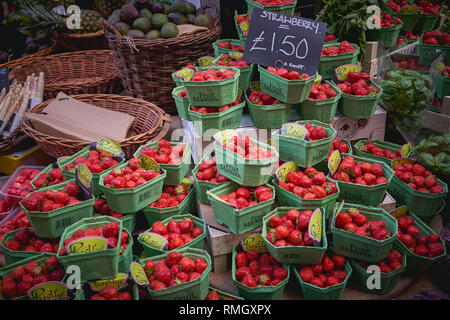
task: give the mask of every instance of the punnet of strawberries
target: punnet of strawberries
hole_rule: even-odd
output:
[[[444,245],[439,235],[432,233],[427,235],[423,235],[417,226],[415,220],[411,216],[405,215],[403,216],[397,217],[398,227],[397,239],[401,242],[412,252],[417,255],[429,258],[433,258],[442,255],[444,252]]]
[[[268,221],[268,229],[266,239],[276,247],[297,246],[314,246],[313,240],[310,236],[308,230],[309,223],[313,212],[312,210],[303,210],[301,213],[298,209],[293,208],[288,211],[286,215],[280,216],[276,215],[271,217]]]
[[[333,174],[332,178],[335,180],[344,182],[349,183],[353,183],[362,185],[367,186],[376,186],[376,185],[388,183],[388,179],[384,176],[385,174],[384,169],[382,164],[377,162],[369,163],[371,162],[358,162],[351,156],[346,156],[342,161],[339,166],[337,171]]]
[[[181,162],[186,151],[186,144],[174,144],[164,139],[160,139],[156,147],[152,148],[150,146],[146,146],[139,152],[151,158],[155,161],[160,164],[177,165]],[[132,161],[137,161],[136,159]],[[132,165],[130,162],[130,166]],[[133,168],[135,170],[134,165]]]
[[[14,216],[11,220],[5,221],[0,225],[0,241],[1,241],[6,233],[13,231],[17,229],[27,227],[31,227],[31,225],[28,219],[28,218],[23,210],[19,210]]]
[[[186,199],[188,195],[191,191],[192,184],[189,179],[185,178],[179,185],[173,186],[164,186],[164,188],[159,199],[148,206],[159,209],[163,209],[167,208],[176,207],[182,204]]]
[[[325,253],[322,259],[321,263],[313,265],[301,265],[297,267],[298,274],[303,281],[311,285],[321,288],[326,288],[334,286],[344,282],[348,275],[346,271],[345,272],[346,259],[344,256],[336,254]]]
[[[264,6],[268,6],[283,5],[290,4],[294,1],[292,0],[252,0]]]
[[[417,2],[416,0],[416,4],[420,11],[424,14],[439,14],[439,13],[441,9],[441,5],[435,1],[418,0]]]
[[[393,168],[395,176],[408,185],[411,189],[416,190],[420,192],[427,193],[438,193],[445,192],[441,183],[437,181],[437,177],[431,172],[427,170],[421,165],[417,163],[412,164],[410,163],[405,163],[403,164],[398,164]]]
[[[217,291],[215,290],[211,290],[205,298],[204,300],[235,300],[230,297],[225,297],[221,298],[221,297]]]
[[[385,12],[382,12],[381,15],[382,19],[380,23],[380,27],[382,28],[386,28],[393,27],[402,23],[401,19],[397,18],[392,18],[391,15]]]
[[[240,52],[244,52],[242,45],[235,45],[233,44],[229,41],[223,41],[218,44],[218,47],[224,49],[228,49],[232,51]]]
[[[390,149],[386,148],[385,149],[378,147],[371,141],[365,141],[364,144],[363,144],[359,146],[359,150],[364,153],[369,153],[373,155],[390,159],[395,159],[393,158],[401,157],[401,148],[398,148],[395,153]]]
[[[222,144],[223,147],[228,150],[235,153],[239,156],[246,159],[251,160],[262,160],[271,158],[275,156],[274,152],[268,149],[263,148],[259,146],[248,136],[232,136],[229,140]]]
[[[32,261],[24,265],[19,266],[16,268],[9,274],[0,280],[0,284],[2,297],[8,300],[14,300],[20,297],[26,296],[29,290],[33,287],[39,284],[50,281],[62,281],[66,273],[64,269],[55,256],[52,256],[45,259],[45,261],[39,263]]]
[[[238,58],[234,58],[232,57],[228,54],[222,54],[219,59],[220,60],[217,60],[216,64],[223,66],[228,66],[240,68],[244,68],[249,66],[252,64],[248,62],[247,62],[242,59],[242,57]]]
[[[116,286],[111,285],[103,288],[97,293],[95,293],[88,299],[91,300],[132,300],[132,296],[131,295],[128,291],[120,292],[117,288]]]
[[[148,278],[150,284],[149,286],[151,290],[155,291],[172,287],[195,280],[201,277],[208,267],[208,263],[204,258],[200,257],[192,258],[178,251],[174,250],[169,253],[166,258],[156,262],[152,260],[147,260],[144,266],[144,270]]]
[[[362,72],[349,72],[347,78],[349,79],[342,83],[336,84],[343,93],[348,94],[359,96],[377,95],[381,90],[371,85],[370,78],[369,74]]]
[[[386,226],[386,222],[382,220],[376,220],[368,221],[368,218],[356,208],[349,207],[345,210],[338,213],[335,219],[335,227],[354,234],[359,236],[368,237],[380,241],[382,241],[392,236],[390,232]]]
[[[328,182],[324,172],[317,171],[314,167],[309,167],[302,171],[289,171],[286,177],[286,181],[281,181],[277,184],[282,188],[305,200],[320,199],[327,197],[337,192],[337,187],[335,183],[329,180]]]
[[[198,168],[198,170],[195,174],[196,179],[200,181],[204,181],[212,183],[222,183],[230,181],[229,179],[222,175],[217,171],[217,167],[216,158],[215,156],[211,158],[203,160],[200,164]]]
[[[277,69],[279,68],[271,67],[267,67],[267,71],[275,75],[288,80],[305,80],[311,77],[308,74],[304,73],[299,73],[296,71],[288,71],[287,69],[283,68]]]
[[[399,13],[401,9],[402,8],[407,6],[411,6],[411,5],[408,1],[404,0],[390,0],[385,3],[391,8],[391,10],[395,13]]]
[[[236,19],[237,24],[241,27],[241,24],[245,23],[249,23],[250,22],[250,18],[248,14],[248,11],[246,16],[242,15],[239,15]],[[244,33],[243,31],[243,35],[247,35],[248,33],[248,28]]]
[[[200,70],[195,71],[194,75],[191,80],[192,81],[216,81],[223,80],[234,77],[236,73],[235,71],[228,69],[214,69],[210,68],[204,71]]]
[[[404,36],[408,39],[417,39],[421,36],[417,34],[413,34],[412,31],[408,31],[404,33]]]
[[[31,186],[31,181],[42,171],[38,169],[25,168],[21,170],[16,178],[10,184],[8,181],[8,186],[6,190],[5,190],[7,194],[12,196],[19,197],[24,197],[35,189]],[[15,199],[7,197],[6,200],[9,205],[14,205]]]
[[[287,278],[288,272],[276,259],[266,252],[262,253],[251,250],[243,251],[237,253],[235,257],[235,276],[237,281],[250,288],[269,286],[277,286],[284,280]]]
[[[99,216],[104,215],[119,219],[123,217],[124,217],[124,215],[120,213],[114,212],[116,211],[111,210],[106,200],[102,197],[101,197],[95,201],[94,206],[94,216],[99,215]]]
[[[250,90],[250,95],[249,93],[248,99],[252,104],[259,105],[276,105],[284,103],[267,94],[262,91],[260,91],[253,89],[254,90]]]
[[[436,31],[431,31],[423,33],[423,44],[428,45],[442,45],[449,46],[450,44],[450,34],[446,32],[441,32],[434,30]]]
[[[256,205],[259,203],[265,202],[269,200],[274,198],[272,191],[272,189],[266,186],[259,186],[257,187],[240,187],[234,191],[228,194],[220,196],[221,199],[229,204],[238,210],[239,210]]]
[[[355,50],[355,48],[347,41],[343,41],[338,45],[340,46],[334,46],[322,47],[321,54],[321,56],[332,56],[356,51]]]
[[[314,85],[312,87],[308,99],[313,100],[325,100],[333,98],[337,96],[337,92],[327,83],[322,83],[324,84]]]
[[[233,103],[219,107],[206,107],[190,106],[190,110],[201,114],[218,113],[225,111],[239,104],[239,99],[237,98]]]
[[[390,273],[403,267],[405,267],[402,263],[402,253],[397,250],[393,249],[388,253],[388,256],[384,259],[377,261],[376,264],[380,269],[381,274],[382,273]],[[357,260],[356,263],[358,263],[362,268],[367,269],[369,265],[374,265],[373,261],[370,263],[365,261]]]
[[[53,168],[47,173],[42,173],[37,176],[36,180],[33,181],[33,184],[36,189],[44,188],[45,187],[50,186],[64,182],[65,182],[65,179],[60,168]]]
[[[3,243],[5,247],[12,251],[31,252],[38,252],[57,253],[59,244],[57,239],[44,239],[37,237],[32,228],[22,228],[15,231],[13,240],[8,240]]]
[[[119,162],[112,158],[110,154],[104,152],[100,152],[96,150],[90,150],[87,158],[82,156],[77,157],[73,162],[65,165],[64,168],[65,171],[75,172],[75,167],[79,164],[83,164],[87,166],[91,172],[95,174],[100,173],[118,164]]]

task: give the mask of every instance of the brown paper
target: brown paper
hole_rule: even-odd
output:
[[[179,32],[177,37],[181,37],[180,36],[192,34],[205,31],[208,31],[209,29],[205,27],[201,27],[189,24],[182,24],[177,26]]]

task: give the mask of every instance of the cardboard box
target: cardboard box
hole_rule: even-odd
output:
[[[25,150],[19,152],[15,152],[8,155],[4,155],[0,156],[0,172],[6,174],[11,175],[19,166],[24,165],[29,165],[46,166],[52,162],[52,160],[38,145],[34,145],[29,148]]]

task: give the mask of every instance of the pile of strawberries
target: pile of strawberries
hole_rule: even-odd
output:
[[[259,186],[253,189],[254,188],[243,187],[239,187],[237,190],[225,195],[220,196],[220,198],[238,210],[246,208],[257,204],[263,202],[267,201],[273,198],[272,189],[268,187],[264,186]]]
[[[347,143],[343,141],[342,140],[341,138],[337,136],[333,141],[327,158],[325,159],[328,160],[330,155],[336,150],[339,150],[340,153],[348,153],[349,150],[348,147]]]
[[[20,202],[24,208],[30,212],[48,212],[79,203],[80,190],[75,182],[69,182],[60,190],[47,190],[46,192],[36,191],[29,196],[25,198]]]
[[[406,6],[410,6],[409,2],[405,0],[390,0],[385,3],[391,8],[394,13],[399,13],[401,9],[402,8]]]
[[[216,62],[218,65],[235,67],[240,68],[242,68],[247,67],[251,65],[251,63],[247,62],[242,59],[242,57],[238,58],[232,58],[230,55],[226,54],[222,54],[219,60]]]
[[[266,150],[258,146],[253,142],[251,141],[250,137],[246,136],[232,136],[226,143],[222,144],[224,148],[231,151],[235,153],[239,156],[249,160],[262,160],[270,158],[274,156],[274,153],[270,150]]]
[[[198,172],[195,174],[196,178],[200,181],[205,181],[213,183],[223,183],[231,180],[229,180],[229,179],[219,173],[218,174],[217,167],[216,158],[215,156],[213,157],[205,160],[201,162],[198,168]]]
[[[391,235],[388,229],[386,229],[386,222],[381,220],[367,221],[367,217],[363,214],[356,208],[349,208],[344,212],[339,212],[335,219],[335,226],[339,229],[356,234],[357,235],[372,238],[381,241],[386,239],[390,237]]]
[[[205,298],[204,300],[234,300],[230,297],[226,297],[223,299],[221,298],[216,290],[211,290]]]
[[[191,218],[187,217],[180,222],[174,220],[170,220],[165,226],[162,221],[157,221],[152,224],[151,232],[159,234],[165,237],[168,241],[167,248],[171,250],[181,247],[187,244],[202,234],[203,234],[203,230],[200,228],[195,226],[194,222]]]
[[[441,10],[441,6],[437,3],[434,4],[433,2],[424,0],[419,0],[416,2],[418,9],[424,14],[439,14],[440,10]]]
[[[396,41],[396,45],[398,45],[406,43],[406,41],[405,37],[401,36],[399,36]]]
[[[321,56],[330,56],[334,55],[343,54],[351,52],[354,52],[354,48],[348,41],[344,41],[339,44],[339,46],[328,46],[327,48],[323,47],[322,48],[321,52]]]
[[[1,241],[6,233],[13,231],[17,229],[27,227],[31,227],[31,225],[28,219],[28,218],[23,210],[20,210],[11,220],[3,222],[0,227],[0,241]]]
[[[444,45],[449,46],[450,44],[450,34],[446,32],[432,31],[428,31],[430,32],[425,32],[423,35],[423,44],[432,45]]]
[[[163,164],[175,165],[181,163],[186,148],[186,144],[179,144],[175,145],[164,139],[158,140],[158,146],[153,149],[146,145],[139,153],[146,155],[154,160],[158,163]],[[133,166],[133,170],[135,170],[134,165]],[[138,161],[134,159],[133,161]],[[132,165],[130,162],[130,166]]]
[[[333,41],[337,39],[335,35],[333,34],[326,33],[326,36],[324,42],[328,42]]]
[[[283,103],[279,100],[267,94],[262,91],[255,90],[251,90],[248,99],[250,102],[256,105],[274,105],[281,104]]]
[[[245,252],[243,251],[237,253],[234,262],[236,267],[235,274],[236,279],[244,285],[251,288],[266,286],[276,286],[282,282],[287,276],[287,270],[274,258],[268,253],[260,253],[256,251],[250,250]]]
[[[380,24],[381,28],[387,28],[392,27],[398,25],[402,23],[401,19],[397,18],[392,18],[390,14],[383,12],[381,13],[382,17],[382,20]]]
[[[305,200],[318,199],[324,198],[337,192],[337,187],[335,183],[331,181],[327,181],[325,174],[316,170],[314,167],[309,167],[302,171],[289,171],[286,177],[286,181],[280,181],[279,186],[284,189]]]
[[[8,204],[6,200],[0,200],[0,213],[10,212],[9,211],[11,210],[11,206]],[[1,217],[0,220],[1,222]]]
[[[219,43],[218,47],[224,49],[228,49],[232,51],[240,52],[244,52],[242,45],[238,45],[230,44],[232,43],[228,41],[224,41]]]
[[[130,293],[126,291],[124,292],[119,292],[119,291],[116,287],[111,285],[101,289],[99,292],[92,295],[89,300],[132,300],[132,297]]]
[[[122,218],[124,215],[120,213],[114,212],[116,211],[111,210],[106,200],[102,197],[102,198],[97,199],[94,204],[94,208],[95,212],[94,214],[110,216],[118,219]]]
[[[416,59],[412,59],[414,58],[410,59],[407,59],[398,61],[394,61],[395,66],[400,69],[413,70],[427,70],[430,68],[429,67],[422,64]]]
[[[34,252],[38,252],[57,253],[59,244],[57,239],[48,240],[50,239],[42,239],[36,236],[32,228],[21,228],[14,233],[14,240],[5,241],[4,246],[12,251]]]
[[[315,126],[311,125],[313,124],[307,123],[304,125],[307,130],[307,136],[309,139],[309,141],[316,141],[327,137],[327,133],[325,129],[320,125]]]
[[[267,71],[277,76],[279,76],[285,79],[290,80],[305,80],[311,77],[308,74],[304,73],[299,73],[296,71],[288,71],[287,69],[283,68],[278,69],[274,67],[267,67]]]
[[[313,241],[309,234],[308,229],[309,224],[313,211],[311,210],[305,210],[300,213],[297,209],[290,209],[285,216],[272,216],[268,221],[268,229],[266,239],[276,247],[293,246],[314,246]]]
[[[444,246],[439,235],[431,233],[427,235],[419,235],[420,231],[415,225],[415,222],[413,218],[407,215],[397,217],[398,227],[397,239],[402,242],[405,246],[417,255],[432,258],[439,256],[444,252]]]
[[[78,164],[83,164],[87,166],[92,173],[100,173],[118,164],[118,161],[114,160],[110,154],[104,152],[100,152],[96,150],[90,150],[88,154],[88,158],[80,156],[75,159],[73,163],[67,164],[64,168],[64,170],[74,172],[75,168]]]
[[[363,72],[359,73],[360,72],[348,72],[348,79],[342,83],[336,84],[342,92],[346,94],[350,94],[358,96],[377,95],[381,90],[371,85],[370,84],[370,77],[367,73]]]
[[[103,182],[105,187],[114,189],[135,188],[155,178],[160,175],[160,173],[140,167],[138,167],[140,163],[140,158],[133,158],[129,160],[127,167],[121,168],[115,168],[111,170],[110,174],[106,175]]]
[[[444,192],[442,185],[437,181],[437,177],[427,170],[421,165],[416,163],[415,164],[406,163],[402,164],[399,164],[394,167],[394,172],[395,176],[405,183],[411,188],[418,191],[426,193],[439,193]]]
[[[33,184],[36,189],[38,189],[53,185],[60,183],[65,182],[65,179],[60,168],[53,168],[47,173],[43,173],[39,174]]]
[[[403,267],[401,263],[402,263],[402,254],[398,251],[394,249],[392,249],[386,258],[379,261],[378,261],[376,265],[378,265],[380,269],[380,272],[385,273],[390,273],[394,271]],[[356,262],[362,267],[366,270],[369,265],[371,265],[375,264],[373,262],[369,263],[365,261],[363,261],[357,260]]]
[[[236,73],[235,71],[227,69],[221,71],[217,69],[208,69],[205,71],[199,70],[195,71],[194,75],[191,81],[214,81],[223,80],[234,77]]]
[[[420,35],[416,35],[411,32],[413,31],[408,31],[404,33],[404,36],[408,39],[417,39],[421,36]]]
[[[297,270],[300,277],[303,281],[307,283],[315,286],[321,288],[325,288],[333,286],[343,282],[347,277],[347,273],[344,269],[346,264],[346,259],[344,256],[336,254],[332,255],[325,253],[322,259],[321,263],[313,265],[300,265]]]
[[[253,0],[256,2],[264,6],[284,5],[289,4],[293,2],[293,0]]]
[[[239,99],[237,98],[233,103],[220,107],[204,107],[190,106],[190,110],[197,112],[201,114],[216,113],[225,111],[239,104]]]
[[[18,197],[24,197],[35,189],[31,186],[31,182],[41,171],[37,169],[31,169],[27,168],[20,171],[19,175],[15,179],[8,187],[6,190],[6,194]],[[7,197],[6,200],[9,205],[16,205],[14,198]]]
[[[391,150],[386,148],[386,149],[381,148],[376,146],[373,142],[369,141],[367,141],[363,143],[365,144],[360,145],[358,149],[362,152],[365,153],[369,153],[373,155],[390,159],[395,159],[393,158],[401,157],[401,148],[397,149],[395,153]]]
[[[183,179],[185,180],[189,180],[189,184],[187,187],[187,183],[182,183],[176,186],[164,186],[164,189],[159,199],[148,206],[160,209],[175,207],[179,206],[186,198],[189,193],[191,189],[191,183],[189,179]]]
[[[444,68],[442,72],[442,75],[446,77],[450,77],[450,66],[444,66]]]
[[[155,291],[178,285],[184,283],[200,278],[205,270],[208,268],[208,262],[203,258],[195,258],[194,260],[177,251],[171,251],[166,257],[166,259],[161,260],[156,263],[152,260],[147,260],[144,267],[147,276],[150,283],[150,289]]]
[[[336,97],[337,93],[328,83],[323,83],[325,84],[317,85],[313,85],[310,92],[308,99],[313,100],[325,100]]]
[[[61,281],[66,274],[64,269],[60,264],[56,256],[51,256],[42,263],[38,263],[32,261],[25,265],[22,265],[16,268],[8,275],[3,278],[0,282],[1,292],[3,297],[9,300],[13,300],[26,295],[31,288],[41,283],[52,281]]]
[[[236,18],[237,25],[238,24],[241,28],[241,24],[245,22],[249,23],[250,22],[250,18],[248,14],[248,12],[246,16],[241,15]],[[244,32],[243,30],[243,35],[247,35],[248,33],[248,29]]]
[[[339,166],[337,172],[331,177],[336,180],[349,183],[353,183],[362,185],[367,186],[373,186],[381,184],[388,183],[388,179],[384,175],[384,169],[382,164],[376,162],[372,163],[366,162],[356,162],[352,156],[346,156],[342,161]]]

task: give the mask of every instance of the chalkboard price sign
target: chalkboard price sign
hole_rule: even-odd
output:
[[[300,73],[306,73],[309,75],[315,75],[318,69],[322,47],[326,32],[327,24],[325,23],[304,18],[255,8],[252,13],[250,20],[250,25],[247,38],[245,45],[243,60],[265,66],[272,66],[278,68],[285,68],[290,71],[296,71]]]

